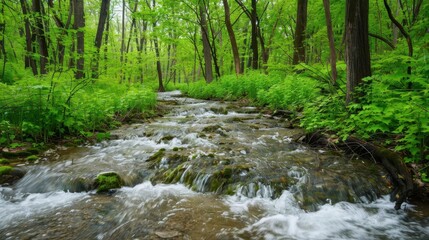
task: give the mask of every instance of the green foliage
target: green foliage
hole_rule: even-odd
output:
[[[292,75],[293,76],[288,76],[281,82],[277,84],[272,85],[268,90],[262,89],[258,91],[258,95],[257,100],[261,103],[268,106],[273,109],[299,109],[303,107],[306,103],[311,102],[318,96],[318,91],[317,87],[318,83],[314,80],[307,77],[303,77]]]
[[[2,158],[0,158],[0,163],[1,165],[5,165],[10,164],[10,161],[6,159]]]
[[[150,89],[137,85],[116,84],[106,79],[101,79],[94,83],[89,80],[75,80],[65,72],[62,77],[50,76],[37,78],[31,77],[16,81],[13,85],[0,84],[0,145],[6,146],[15,140],[41,142],[54,138],[61,137],[66,134],[79,135],[90,138],[94,132],[104,132],[117,124],[116,117],[133,113],[151,113],[156,103],[156,93]],[[104,139],[106,136],[97,135],[97,139]]]
[[[218,99],[235,100],[246,97],[257,102],[258,96],[258,92],[261,90],[267,90],[275,84],[280,82],[280,76],[276,75],[271,76],[257,72],[251,72],[241,76],[231,75],[225,76],[218,80],[208,85],[202,81],[180,86],[180,89],[185,93],[195,98],[214,99]]]

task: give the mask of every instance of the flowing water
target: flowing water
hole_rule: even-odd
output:
[[[48,153],[46,159],[39,164],[23,166],[27,175],[14,185],[0,187],[0,239],[429,239],[429,213],[416,206],[403,205],[401,210],[396,211],[386,195],[389,191],[386,173],[372,162],[339,153],[314,149],[294,143],[293,138],[301,131],[287,128],[289,122],[258,113],[254,108],[237,106],[231,103],[203,101],[181,97],[179,92],[159,94],[159,98],[169,113],[150,122],[123,127],[112,133],[117,139],[103,142],[97,145],[74,148],[60,148]],[[126,186],[108,194],[96,194],[90,182],[101,172],[114,171],[124,179]]]

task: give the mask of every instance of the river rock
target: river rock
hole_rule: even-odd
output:
[[[158,231],[154,233],[156,234],[154,235],[156,235],[161,238],[164,239],[168,239],[177,237],[181,236],[181,233],[177,231]]]
[[[110,191],[110,190],[122,187],[124,184],[124,182],[120,176],[115,172],[105,172],[98,174],[95,180],[95,186],[97,189],[97,193],[105,193]]]
[[[4,171],[1,171],[0,176],[0,184],[4,184],[9,185],[13,184],[23,177],[24,177],[25,173],[23,170],[17,168],[7,167],[9,166],[4,166],[2,167]]]

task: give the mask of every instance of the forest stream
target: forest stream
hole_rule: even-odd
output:
[[[68,148],[62,147],[47,152],[45,157],[40,163],[20,166],[27,174],[14,185],[0,187],[0,239],[429,239],[429,213],[421,207],[405,204],[397,212],[389,198],[390,187],[387,173],[372,161],[328,150],[315,149],[299,144],[293,140],[303,130],[290,128],[287,120],[260,113],[256,108],[239,106],[235,103],[199,100],[187,98],[177,92],[159,93],[158,100],[166,110],[165,115],[146,122],[124,126],[112,132],[112,139],[95,145]],[[102,172],[115,172],[123,179],[124,187],[98,195],[91,182]]]

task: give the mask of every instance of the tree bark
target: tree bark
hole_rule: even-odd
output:
[[[234,31],[231,23],[230,14],[230,8],[227,0],[223,0],[224,9],[225,13],[225,23],[230,40],[233,55],[235,70],[236,75],[242,74],[242,71],[240,65],[240,59],[238,47]]]
[[[207,83],[209,83],[213,81],[212,57],[211,55],[210,44],[208,36],[208,29],[206,15],[205,7],[205,3],[202,1],[200,1],[199,5],[200,19],[200,23],[202,39],[203,47],[204,62],[205,72],[205,78]]]
[[[336,84],[337,77],[336,58],[336,53],[334,41],[334,37],[332,25],[330,9],[330,1],[328,0],[323,0],[325,15],[326,19],[327,33],[329,42],[330,52],[331,76],[332,74],[332,85],[335,86]]]
[[[40,74],[46,74],[47,72],[48,61],[49,59],[48,46],[45,34],[43,19],[44,14],[42,6],[42,2],[39,0],[33,0],[33,5],[32,7],[35,14],[36,28],[36,37],[39,45],[40,63]]]
[[[369,44],[368,35],[368,24],[369,4],[369,0],[361,0],[357,1],[347,0],[346,3],[345,37],[346,53],[347,77],[347,83],[346,102],[347,104],[355,100],[354,93],[355,95],[355,88],[362,83],[362,79],[371,75],[371,69]]]
[[[121,41],[120,56],[120,60],[121,66],[122,66],[123,66],[124,61],[125,45],[125,11],[126,5],[125,0],[122,0],[122,22],[121,37]],[[121,67],[120,73],[120,83],[122,83],[124,81],[125,77],[124,69]]]
[[[38,75],[38,71],[36,63],[33,57],[31,56],[34,54],[32,42],[33,42],[33,32],[30,24],[29,13],[29,8],[26,0],[20,0],[21,7],[23,15],[24,15],[25,29],[26,46],[25,63],[25,68],[29,68],[30,67],[32,69],[33,75]]]
[[[77,55],[76,66],[75,78],[77,79],[81,79],[85,77],[84,70],[84,51],[85,53],[84,44],[84,29],[85,25],[84,14],[84,0],[74,0],[74,29],[77,31],[76,36],[76,51]]]
[[[305,62],[306,58],[305,51],[305,43],[304,45],[305,38],[305,34],[307,23],[307,6],[308,0],[298,0],[297,13],[296,27],[295,34],[294,45],[293,64],[295,65],[301,62]]]
[[[246,7],[242,1],[243,0],[235,0],[239,5],[250,20],[251,24],[251,37],[250,48],[252,52],[252,56],[250,59],[250,65],[252,69],[258,69],[259,67],[259,59],[258,38],[258,23],[257,4],[258,0],[251,0],[251,8],[250,10]]]
[[[99,61],[100,55],[99,55],[102,42],[103,35],[106,23],[107,18],[109,14],[110,2],[110,0],[102,0],[101,7],[100,6],[99,20],[95,39],[94,44],[95,48],[95,52],[93,58],[92,66],[91,68],[92,74],[92,78],[96,80],[99,76]]]

